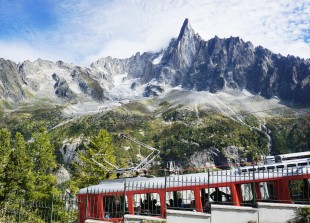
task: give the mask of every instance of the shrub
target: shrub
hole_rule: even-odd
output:
[[[296,223],[309,223],[310,221],[310,207],[301,207],[303,208],[298,208],[296,211],[296,217],[293,222]]]

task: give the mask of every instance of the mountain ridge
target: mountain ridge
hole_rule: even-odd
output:
[[[126,59],[120,59],[108,57],[98,59],[88,67],[83,67],[58,61],[57,63],[39,59],[33,62],[28,61],[18,64],[12,61],[0,59],[0,91],[1,99],[14,103],[33,98],[42,98],[46,97],[57,103],[75,103],[83,101],[94,101],[100,103],[116,100],[118,101],[156,96],[171,88],[180,87],[185,90],[206,91],[213,93],[219,92],[225,88],[229,88],[241,91],[245,89],[254,95],[259,95],[267,99],[275,97],[288,104],[306,106],[310,105],[310,61],[291,56],[284,57],[260,46],[256,47],[250,42],[244,42],[240,37],[231,37],[222,39],[216,36],[210,40],[204,41],[192,28],[188,19],[185,19],[178,37],[171,40],[167,48],[155,53],[150,52],[138,53]]]
[[[299,57],[289,56],[285,57],[279,54],[274,54],[269,50],[260,46],[254,47],[251,42],[244,42],[240,37],[233,37],[221,39],[216,36],[208,41],[202,40],[200,36],[194,32],[189,23],[188,18],[184,22],[179,35],[177,39],[172,39],[169,45],[164,51],[160,63],[150,63],[150,57],[146,57],[149,63],[145,62],[143,66],[145,66],[141,79],[150,81],[153,77],[160,83],[169,84],[174,87],[180,85],[188,90],[206,90],[214,93],[226,87],[242,90],[245,89],[256,95],[256,93],[268,99],[273,97],[277,97],[287,102],[309,105],[310,99],[306,96],[310,94],[310,65],[309,60],[300,59]]]

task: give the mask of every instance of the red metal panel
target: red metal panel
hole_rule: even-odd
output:
[[[161,215],[163,218],[166,217],[166,212],[165,214],[166,206],[166,198],[165,191],[164,189],[159,193],[161,204]]]
[[[240,202],[242,201],[241,189],[241,185],[237,185],[232,183],[230,186],[232,198],[232,200],[235,206],[240,206]]]
[[[103,196],[102,194],[98,196],[97,203],[98,209],[97,209],[98,211],[97,216],[98,214],[98,219],[104,219],[104,213],[103,200]]]
[[[289,184],[289,180],[287,179],[279,179],[281,180],[274,181],[274,185],[276,198],[278,201],[285,203],[293,203],[292,199],[290,195]]]
[[[128,201],[128,210],[129,214],[134,215],[134,210],[133,197],[133,193],[129,192],[131,193],[127,192],[129,193],[126,193]]]
[[[78,195],[78,199],[79,203],[78,201],[79,218],[79,223],[84,223],[86,219],[86,212],[85,214],[86,206],[86,195],[84,194],[82,195]]]
[[[202,202],[201,199],[200,188],[197,188],[197,186],[194,190],[195,201],[196,209],[197,212],[203,212]]]

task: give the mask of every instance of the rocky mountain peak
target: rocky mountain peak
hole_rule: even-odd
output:
[[[195,31],[194,31],[189,22],[188,18],[187,17],[184,21],[179,34],[177,41],[181,41],[184,38],[188,38],[195,35]]]
[[[180,32],[178,38],[171,41],[168,47],[165,51],[161,61],[163,66],[165,66],[161,70],[160,78],[165,82],[173,83],[173,85],[179,85],[179,79],[183,77],[184,75],[192,65],[199,50],[201,41],[201,37],[197,34],[195,32],[192,28],[190,24],[188,19],[185,19]],[[170,69],[173,68],[173,70]]]

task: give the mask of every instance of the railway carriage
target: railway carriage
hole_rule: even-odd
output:
[[[119,179],[103,181],[100,184],[81,189],[78,195],[79,201],[79,222],[84,223],[86,219],[94,219],[115,222],[122,222],[125,214],[154,216],[160,218],[165,218],[166,213],[166,209],[172,209],[188,211],[206,212],[210,213],[210,207],[213,203],[226,205],[245,206],[255,206],[256,202],[306,203],[309,204],[309,190],[310,168],[309,163],[303,160],[302,162],[278,163],[260,166],[245,167],[222,171],[209,171],[205,173],[201,173],[182,175],[172,175],[164,177],[153,178],[145,177],[139,177]]]
[[[303,162],[310,162],[310,151],[305,151],[307,152],[302,152],[286,154],[282,154],[274,156],[275,163],[286,163]]]

